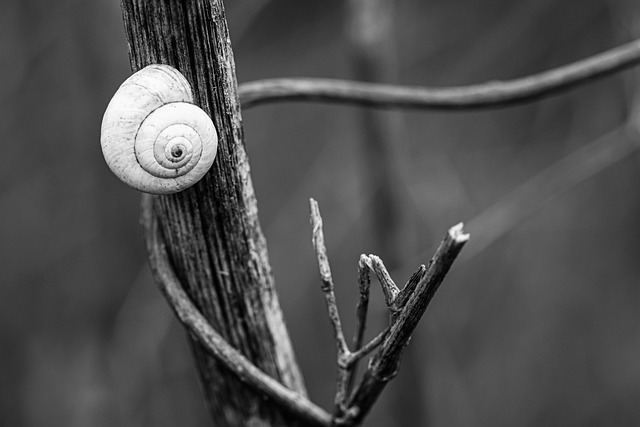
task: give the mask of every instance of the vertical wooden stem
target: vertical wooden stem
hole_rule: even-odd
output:
[[[151,63],[169,64],[180,70],[191,83],[197,103],[212,117],[219,135],[218,154],[212,169],[199,184],[181,193],[154,198],[154,207],[171,262],[189,297],[212,325],[223,337],[262,370],[299,394],[305,395],[303,381],[294,356],[275,290],[267,253],[266,243],[258,221],[257,206],[244,145],[234,62],[222,0],[122,0],[122,7],[133,72]],[[244,385],[205,352],[196,341],[190,339],[199,372],[202,386],[214,424],[218,426],[275,425],[291,425],[296,423],[277,407]]]

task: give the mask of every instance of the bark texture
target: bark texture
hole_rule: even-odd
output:
[[[306,395],[276,295],[264,237],[258,221],[257,204],[252,186],[248,161],[244,147],[234,62],[222,0],[121,0],[132,70],[136,71],[151,63],[169,64],[181,71],[192,85],[196,103],[212,117],[219,136],[218,154],[212,169],[201,182],[181,193],[154,198],[154,208],[172,265],[189,297],[210,323],[227,341],[263,371],[301,395]],[[190,339],[208,406],[215,425],[224,426],[269,425],[292,425],[296,422],[262,396],[245,385],[204,351],[194,339]]]

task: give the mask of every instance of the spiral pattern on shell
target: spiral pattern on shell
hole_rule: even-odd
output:
[[[217,132],[210,117],[201,109],[195,105],[190,85],[184,76],[175,68],[165,65],[149,65],[132,75],[121,85],[107,107],[102,121],[101,144],[104,157],[111,171],[128,185],[140,191],[155,194],[166,194],[179,192],[198,182],[211,167],[217,152]]]

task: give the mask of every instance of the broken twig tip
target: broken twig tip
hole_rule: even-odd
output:
[[[358,262],[358,266],[360,269],[364,269],[365,267],[371,269],[371,261],[369,257],[365,254],[361,254]]]
[[[460,222],[449,229],[449,234],[453,240],[454,240],[458,243],[462,243],[468,241],[470,238],[470,234],[464,232],[463,229],[464,223]]]
[[[312,215],[317,214],[319,214],[319,209],[318,204],[316,200],[312,198],[309,199],[309,204]]]

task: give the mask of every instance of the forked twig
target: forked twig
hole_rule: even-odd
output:
[[[317,202],[310,199],[311,221],[313,228],[313,242],[319,265],[322,287],[334,332],[338,353],[338,374],[334,409],[332,421],[335,425],[350,426],[360,424],[369,411],[388,382],[396,375],[403,351],[433,296],[462,248],[469,239],[469,235],[464,233],[460,223],[450,229],[427,267],[423,265],[414,273],[402,290],[398,289],[380,259],[374,255],[361,255],[359,262],[359,280],[361,296],[358,306],[358,325],[356,329],[356,342],[361,345],[366,313],[359,310],[367,305],[369,290],[369,277],[364,270],[365,266],[375,273],[381,284],[391,316],[391,325],[367,344],[351,352],[346,344],[339,317],[324,239],[321,218]],[[357,388],[348,396],[357,361],[376,348],[378,348]]]
[[[311,222],[313,231],[312,240],[317,256],[322,284],[322,290],[325,296],[326,303],[336,342],[338,363],[338,375],[334,403],[333,420],[344,418],[347,410],[346,405],[357,361],[373,350],[380,344],[388,331],[384,331],[367,344],[361,347],[357,347],[355,352],[351,352],[345,339],[341,323],[334,291],[334,286],[324,242],[324,237],[321,217],[318,204],[314,199],[310,199]],[[369,286],[367,274],[360,268],[361,296],[361,304],[359,316],[362,325],[357,328],[356,336],[363,333],[368,299]],[[360,345],[362,338],[360,335]]]
[[[309,425],[326,427],[337,424],[354,425],[360,422],[368,412],[376,398],[393,375],[384,376],[390,363],[397,368],[401,352],[427,305],[468,236],[462,233],[461,226],[450,230],[451,241],[444,240],[426,272],[415,286],[410,285],[418,273],[414,275],[404,289],[395,295],[401,296],[403,291],[415,288],[395,322],[368,343],[357,347],[354,352],[349,351],[340,323],[322,229],[322,222],[316,201],[311,200],[312,220],[314,227],[314,243],[319,261],[324,293],[336,335],[339,358],[338,388],[336,394],[336,405],[333,416],[304,397],[289,389],[254,365],[215,331],[187,296],[171,266],[153,210],[153,197],[145,194],[142,205],[142,219],[152,272],[156,282],[167,299],[172,309],[182,323],[217,360],[253,389],[262,393]],[[358,360],[378,347],[380,347],[353,396],[348,396],[350,379]],[[368,295],[368,275],[361,269],[360,276],[362,295]],[[364,323],[365,316],[361,314],[360,321]]]
[[[421,268],[413,276],[407,285],[407,293],[403,294],[403,307],[392,324],[389,333],[370,362],[367,370],[358,387],[348,402],[348,410],[345,417],[340,422],[345,425],[358,425],[368,413],[386,385],[397,373],[402,353],[428,305],[460,251],[469,239],[469,235],[463,232],[462,224],[458,224],[450,229],[426,269]],[[409,292],[413,289],[409,297]]]

